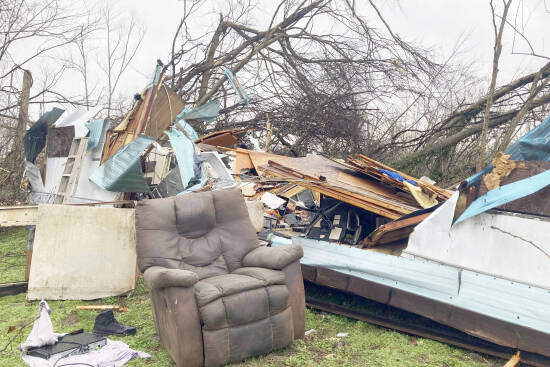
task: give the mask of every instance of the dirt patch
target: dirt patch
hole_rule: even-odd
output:
[[[78,320],[78,316],[76,311],[73,311],[67,315],[61,322],[61,323],[63,327],[75,325]]]

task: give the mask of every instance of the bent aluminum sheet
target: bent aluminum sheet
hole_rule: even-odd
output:
[[[119,149],[114,155],[90,175],[90,180],[105,190],[115,192],[149,192],[149,188],[142,172],[140,160],[141,155],[146,148],[154,141],[153,138],[145,135],[139,135],[135,140]]]
[[[324,268],[343,274],[366,280],[372,283],[384,286],[391,290],[388,302],[392,304],[391,293],[405,293],[413,297],[417,296],[431,301],[435,305],[442,305],[423,313],[413,299],[405,305],[401,304],[395,306],[414,312],[460,329],[462,321],[454,319],[450,314],[442,319],[435,317],[438,308],[454,309],[460,312],[470,312],[492,320],[500,320],[501,324],[508,324],[507,330],[513,335],[517,333],[519,340],[499,340],[499,326],[491,330],[488,322],[473,328],[462,329],[468,333],[504,345],[519,346],[523,349],[546,355],[550,352],[534,348],[529,349],[529,344],[520,338],[520,331],[531,330],[537,335],[544,335],[550,337],[550,292],[547,290],[462,269],[417,259],[410,259],[314,240],[295,237],[291,242],[302,245],[305,254],[301,261],[302,265]],[[274,236],[272,246],[288,243],[289,240]],[[514,331],[514,324],[519,328]]]
[[[401,256],[408,257],[417,257],[463,268],[544,288],[550,289],[550,243],[547,236],[550,231],[550,222],[548,218],[494,211],[483,213],[452,226],[458,192],[415,228],[409,239],[408,245]]]

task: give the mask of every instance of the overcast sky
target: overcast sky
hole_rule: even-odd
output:
[[[452,60],[456,64],[473,62],[476,74],[489,80],[492,62],[494,37],[491,20],[491,14],[488,0],[375,0],[392,29],[404,39],[418,46],[432,49],[436,60],[441,61],[447,59],[458,46],[461,52]],[[161,0],[155,1],[133,0],[106,0],[110,7],[127,15],[133,15],[138,23],[146,29],[145,37],[133,63],[121,81],[119,93],[130,98],[133,94],[142,90],[153,70],[157,59],[167,61],[173,36],[184,11],[184,0]],[[508,19],[524,31],[537,53],[550,56],[550,38],[549,34],[550,14],[544,0],[514,0]],[[502,85],[517,77],[534,71],[548,60],[530,56],[512,55],[513,31],[508,27],[505,33],[504,46],[501,58],[500,69],[497,85]],[[219,11],[228,4],[226,0],[203,0],[203,4],[199,13],[190,21],[194,32],[213,30],[217,24]],[[278,1],[272,0],[261,0],[250,22],[260,28],[265,28]],[[371,26],[382,26],[380,22],[370,22],[376,18],[371,7],[367,7],[367,0],[355,0],[357,10]],[[524,41],[517,37],[514,48],[515,52],[530,51]],[[105,0],[93,0],[85,4],[97,7],[105,6]],[[60,85],[64,89],[81,88],[79,83],[72,81],[72,85]],[[31,71],[40,68],[40,65],[30,65]],[[90,50],[93,58],[96,50]],[[494,0],[495,3],[501,4],[501,0]]]
[[[480,75],[489,78],[492,62],[494,37],[492,27],[489,0],[382,0],[377,3],[395,32],[405,39],[421,46],[433,49],[437,58],[444,61],[458,45],[461,52],[456,58],[456,62],[473,62]],[[133,67],[126,77],[123,88],[131,92],[142,87],[146,76],[149,75],[157,58],[165,59],[170,49],[173,34],[183,13],[184,3],[180,0],[145,1],[127,0],[111,0],[110,4],[115,7],[133,13],[138,21],[146,26],[146,35]],[[509,16],[510,21],[522,26],[536,52],[550,56],[549,30],[550,16],[543,0],[514,1]],[[502,52],[498,84],[502,84],[516,77],[533,71],[548,60],[512,54],[513,33],[509,27],[505,34],[504,47]],[[193,23],[207,30],[217,22],[216,12],[224,5],[225,1],[207,0],[201,11],[203,15]],[[267,17],[276,2],[271,0],[262,0],[262,7],[258,9],[256,22],[262,24],[262,17]],[[525,42],[516,36],[515,51],[528,51]],[[367,9],[361,3],[368,0],[356,0],[357,8]],[[373,14],[363,11],[367,18],[373,18]]]

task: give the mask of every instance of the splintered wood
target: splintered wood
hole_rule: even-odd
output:
[[[430,200],[434,203],[447,200],[451,196],[452,192],[402,173],[362,155],[349,158],[348,163],[318,155],[312,155],[296,158],[261,152],[239,149],[234,150],[236,154],[236,166],[235,173],[238,174],[247,169],[255,169],[258,175],[265,180],[281,180],[311,189],[315,192],[322,194],[393,220],[426,206],[419,204]],[[380,170],[384,170],[396,174],[409,183],[390,177]],[[423,201],[417,199],[417,195],[423,195],[428,199]],[[414,196],[411,190],[408,184],[414,185]]]
[[[420,180],[390,167],[361,154],[359,154],[354,157],[349,157],[348,160],[349,164],[355,169],[375,179],[388,184],[403,191],[409,191],[404,183],[406,181],[401,181],[392,178],[380,171],[385,170],[397,173],[406,180],[415,182],[417,186],[421,188],[423,192],[429,195],[433,195],[439,201],[445,201],[452,196],[452,192],[450,191]]]

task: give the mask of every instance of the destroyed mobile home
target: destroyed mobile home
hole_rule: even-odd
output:
[[[136,268],[144,272],[154,305],[155,321],[162,343],[179,366],[184,356],[191,365],[218,365],[282,347],[304,334],[304,299],[302,279],[412,312],[509,350],[521,350],[524,361],[537,366],[550,363],[550,279],[548,234],[550,209],[548,202],[550,118],[494,158],[493,164],[451,190],[441,188],[427,177],[417,179],[360,154],[343,161],[319,155],[291,157],[236,147],[245,130],[225,130],[199,137],[191,125],[194,120],[212,121],[219,113],[220,103],[216,99],[196,108],[187,107],[179,96],[164,86],[160,65],[150,85],[136,99],[133,107],[116,127],[104,119],[94,119],[97,111],[75,111],[62,118],[64,110],[54,109],[41,117],[25,134],[24,145],[31,206],[0,208],[0,226],[29,226],[27,300],[87,300],[127,294],[135,288]],[[234,338],[257,338],[239,351],[230,351],[220,330],[225,330]],[[183,295],[194,289],[198,304],[177,306],[179,297],[171,293],[180,288]],[[193,315],[184,322],[167,315],[173,310],[160,300],[176,297],[175,311]],[[246,310],[256,321],[246,324],[231,307]],[[255,233],[273,252],[262,254],[264,247],[249,244]],[[244,104],[247,98],[231,74],[227,75]],[[254,331],[245,337],[239,330],[244,323]],[[217,320],[218,307],[225,308],[225,320]],[[234,294],[246,296],[247,305],[241,305]],[[48,309],[47,302],[40,302],[40,315]],[[223,264],[222,254],[237,261]],[[111,341],[101,348],[121,348]],[[263,310],[264,302],[278,311]],[[221,247],[210,253],[214,241]],[[265,287],[268,295],[255,291]],[[36,158],[44,150],[40,165]]]

